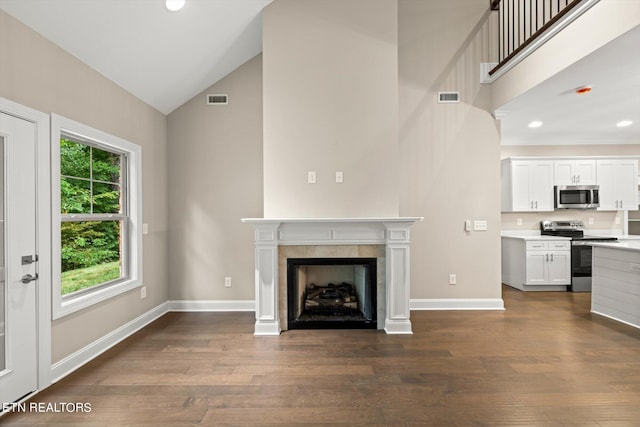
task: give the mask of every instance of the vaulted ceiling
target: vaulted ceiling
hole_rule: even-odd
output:
[[[261,11],[272,0],[187,0],[184,8],[176,13],[166,9],[164,0],[0,0],[0,8],[73,55],[142,100],[164,113],[169,113],[262,51]]]
[[[125,89],[166,115],[262,51],[262,27],[261,10],[273,0],[186,0],[185,8],[178,12],[168,12],[164,0],[0,0],[0,8],[72,54]],[[640,28],[639,26],[501,108],[507,114],[502,121],[502,144],[537,144],[640,143],[640,53]],[[576,96],[573,91],[584,84],[594,87],[588,95]],[[614,125],[621,120],[632,120],[634,125],[620,129]],[[531,129],[526,125],[535,119],[545,123],[541,128]]]

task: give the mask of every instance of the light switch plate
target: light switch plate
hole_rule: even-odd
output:
[[[482,221],[477,220],[475,221],[474,222],[474,230],[477,231],[487,231],[488,228],[487,221],[482,220]]]
[[[343,172],[339,171],[335,173],[335,182],[338,183],[343,183]]]
[[[315,184],[316,182],[316,172],[314,171],[308,171],[308,183],[311,184]]]

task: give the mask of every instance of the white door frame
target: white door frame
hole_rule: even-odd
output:
[[[51,384],[51,332],[52,326],[51,313],[51,191],[50,172],[51,168],[50,143],[50,115],[41,112],[0,97],[0,111],[34,123],[36,127],[36,176],[37,207],[36,252],[39,257],[39,278],[36,282],[37,314],[38,372],[38,390],[42,390]]]

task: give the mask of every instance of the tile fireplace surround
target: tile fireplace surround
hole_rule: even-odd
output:
[[[243,218],[242,222],[251,224],[255,231],[255,275],[256,297],[256,319],[254,336],[279,335],[286,322],[286,296],[280,297],[280,292],[286,292],[286,286],[282,285],[279,272],[279,246],[309,247],[302,251],[317,257],[336,256],[352,256],[361,252],[360,248],[368,252],[373,244],[384,248],[384,278],[378,282],[384,283],[383,302],[378,297],[378,327],[384,329],[387,334],[412,334],[409,303],[410,293],[410,239],[409,228],[417,221],[421,221],[423,217],[391,217],[389,218],[303,218],[289,219],[267,218]],[[282,253],[291,253],[289,249]]]

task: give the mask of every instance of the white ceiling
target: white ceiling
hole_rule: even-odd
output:
[[[261,10],[273,0],[187,0],[184,9],[178,12],[169,12],[164,5],[164,0],[0,0],[0,8],[72,54],[125,89],[165,114],[169,113],[262,51]],[[535,144],[581,144],[640,143],[640,26],[502,107],[498,111],[507,113],[502,122],[502,145]],[[575,95],[573,90],[584,85],[593,85],[592,93],[581,96]],[[623,119],[634,120],[634,125],[618,129],[614,124]],[[526,125],[533,120],[544,121],[542,128],[530,129]]]
[[[178,12],[170,12],[164,7],[165,0],[0,0],[0,8],[36,31],[139,98],[165,114],[169,113],[262,51],[262,35],[261,10],[273,0],[187,0],[184,8]]]
[[[506,116],[501,121],[502,145],[509,145],[633,144],[640,144],[640,26],[638,26],[500,108],[498,112]],[[584,95],[577,95],[574,90],[583,86],[592,86],[592,91]],[[616,123],[622,120],[632,120],[634,125],[624,128],[616,128]],[[543,121],[543,126],[532,130],[526,125],[535,120]]]

